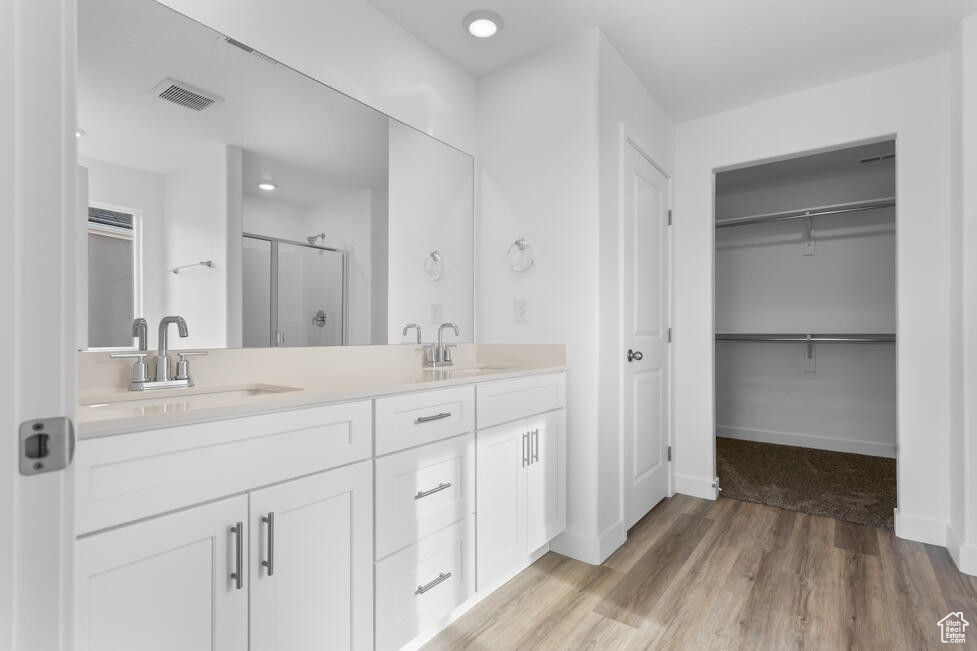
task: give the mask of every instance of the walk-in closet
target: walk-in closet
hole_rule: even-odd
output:
[[[724,171],[715,176],[715,382],[717,475],[724,496],[871,525],[891,527],[896,498],[896,232],[895,141],[882,141]]]

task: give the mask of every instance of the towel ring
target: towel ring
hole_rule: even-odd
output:
[[[434,250],[428,254],[424,261],[424,270],[426,275],[432,280],[436,281],[440,279],[443,269],[442,257],[439,250]]]
[[[535,264],[535,255],[532,246],[528,244],[524,238],[519,238],[512,243],[509,248],[506,255],[510,266],[516,272],[525,272]]]

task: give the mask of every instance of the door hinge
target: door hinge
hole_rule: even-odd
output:
[[[670,444],[667,448],[667,461],[672,461],[672,447]]]
[[[667,342],[670,343],[672,342],[672,329],[670,326],[667,330]]]
[[[28,476],[61,470],[67,467],[72,461],[75,444],[75,435],[72,420],[67,417],[53,417],[49,418],[33,419],[21,423],[19,427],[19,469],[21,474]]]
[[[672,209],[668,209],[667,216],[667,225],[671,226],[673,222],[673,214]]]

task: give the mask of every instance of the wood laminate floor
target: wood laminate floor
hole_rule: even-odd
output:
[[[550,552],[502,587],[433,639],[424,649],[887,649],[942,649],[937,621],[951,611],[961,611],[968,622],[967,643],[949,648],[977,649],[977,578],[959,574],[945,549],[897,539],[891,531],[732,499],[709,501],[678,495],[662,502],[631,530],[628,541],[603,564],[595,567]]]

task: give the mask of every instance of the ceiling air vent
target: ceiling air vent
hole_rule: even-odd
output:
[[[230,37],[224,37],[224,41],[228,44],[249,54],[261,61],[272,64],[276,64],[279,62],[244,43]]]
[[[865,164],[879,162],[883,160],[891,159],[895,158],[895,153],[885,153],[883,154],[859,159],[858,162],[860,164]]]
[[[159,98],[195,111],[202,111],[224,100],[218,96],[177,80],[166,78],[152,90]]]

